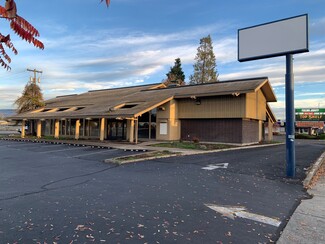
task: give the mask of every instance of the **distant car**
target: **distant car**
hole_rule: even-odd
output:
[[[316,135],[319,135],[324,134],[324,130],[322,129],[317,129],[316,131]]]

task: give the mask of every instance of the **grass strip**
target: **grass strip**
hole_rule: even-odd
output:
[[[121,164],[129,162],[139,161],[147,159],[163,157],[180,155],[182,153],[176,152],[171,152],[167,150],[163,150],[165,151],[156,151],[139,154],[127,156],[119,157],[113,159],[113,162],[120,164]]]

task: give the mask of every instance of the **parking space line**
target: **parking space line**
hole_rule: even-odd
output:
[[[42,145],[39,147],[44,148],[48,147],[61,146],[65,146],[62,144],[49,144],[45,145]]]
[[[36,152],[39,153],[46,153],[57,152],[66,151],[80,149],[78,150],[83,149],[85,148],[78,147],[75,147],[66,149],[55,150],[40,152]]]
[[[0,145],[1,148],[8,147],[6,148],[15,149],[21,149],[21,147],[19,147],[20,144],[15,144],[18,145],[18,147],[14,147],[16,146],[12,144],[7,144],[5,145]]]
[[[12,144],[8,144],[6,145],[1,145],[0,147],[7,147]]]
[[[18,148],[23,147],[35,147],[36,144],[34,143],[29,144],[25,143],[11,143],[13,144],[8,144],[9,147],[20,147]]]
[[[102,150],[104,151],[100,151],[84,154],[83,154],[72,156],[70,157],[73,158],[85,156],[96,154],[105,153],[103,152],[108,152],[107,150]],[[109,152],[111,152],[112,151],[116,151],[120,149],[110,149]]]

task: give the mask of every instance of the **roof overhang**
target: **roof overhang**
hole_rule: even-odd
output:
[[[151,111],[151,110],[160,106],[170,101],[175,97],[172,96],[164,100],[160,101],[160,102],[153,105],[135,114],[134,113],[134,117],[136,117],[140,116],[145,113]]]
[[[276,102],[277,100],[275,93],[274,93],[270,83],[268,79],[267,77],[264,82],[254,90],[256,91],[260,89],[263,93],[265,97],[267,102]]]
[[[268,104],[267,102],[266,104],[266,113],[267,117],[270,121],[272,123],[276,123],[276,121],[277,121],[275,116],[271,108]]]

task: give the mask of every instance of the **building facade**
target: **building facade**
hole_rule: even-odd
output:
[[[267,121],[270,128],[277,121],[268,104],[277,100],[267,77],[228,81],[176,87],[167,87],[162,84],[155,84],[131,87],[91,91],[76,95],[60,96],[46,101],[45,107],[37,110],[11,116],[10,119],[22,122],[22,137],[26,136],[25,126],[28,125],[28,133],[34,134],[38,137],[51,136],[58,138],[113,140],[125,140],[135,144],[141,139],[151,139],[172,141],[177,140],[197,140],[202,141],[243,144],[260,142],[264,137],[264,127]],[[270,141],[273,133],[269,133]]]

